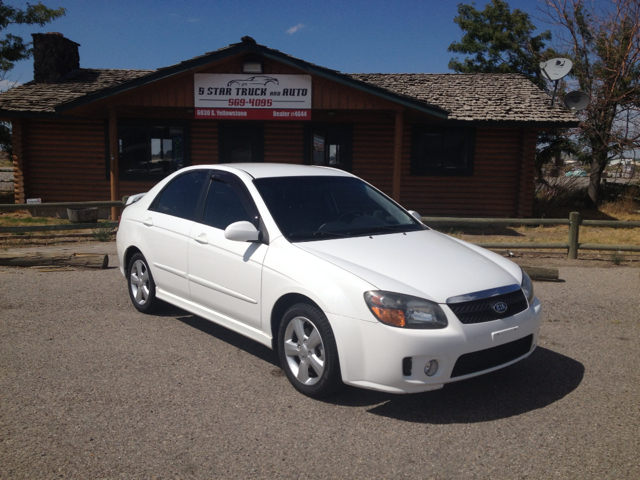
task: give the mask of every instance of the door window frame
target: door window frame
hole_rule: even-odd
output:
[[[342,158],[341,165],[329,165],[329,151],[325,148],[325,159],[322,165],[341,169],[350,172],[352,171],[353,130],[353,125],[348,123],[319,123],[306,123],[304,127],[304,163],[307,165],[320,165],[314,162],[314,135],[318,133],[324,133],[325,145],[335,144],[336,139],[342,139],[342,147],[339,154]]]

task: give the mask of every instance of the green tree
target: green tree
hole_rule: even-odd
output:
[[[539,66],[540,62],[555,56],[555,52],[546,46],[546,42],[551,40],[551,33],[547,30],[534,37],[535,27],[527,13],[517,9],[511,11],[507,2],[502,0],[492,0],[481,12],[472,5],[458,4],[458,15],[453,20],[464,32],[460,42],[453,42],[447,51],[465,54],[471,56],[461,61],[453,57],[449,63],[449,68],[459,73],[517,73],[525,76],[542,89],[547,89],[547,80],[542,76]],[[574,145],[567,137],[565,128],[539,133],[535,161],[538,177],[542,178],[542,168],[563,153],[574,153]]]
[[[536,28],[531,21],[528,14],[517,9],[511,11],[508,3],[502,0],[492,0],[481,12],[472,5],[458,4],[458,14],[453,20],[465,32],[460,42],[452,42],[447,51],[469,55],[471,57],[460,61],[456,58],[452,58],[448,65],[450,69],[460,73],[521,73],[543,89],[546,85],[539,68],[539,62],[545,59],[545,42],[551,40],[551,34],[548,30],[536,36],[532,35]]]
[[[43,26],[66,14],[66,8],[50,9],[39,2],[34,5],[27,3],[24,10],[6,4],[0,0],[0,32],[13,25],[36,25]],[[14,68],[16,62],[30,58],[33,54],[30,42],[25,43],[22,37],[6,32],[0,39],[0,80],[6,79],[8,72]],[[11,126],[6,123],[0,123],[0,148],[9,154],[10,159],[12,154],[11,141]]]
[[[34,5],[27,3],[26,9],[22,10],[9,5],[5,5],[4,1],[0,0],[0,32],[6,29],[12,25],[39,25],[41,27],[66,14],[66,8],[50,9],[39,2]],[[0,38],[0,75],[4,78],[9,71],[14,68],[15,62],[27,59],[31,57],[32,53],[31,43],[25,43],[21,37],[10,33],[5,33],[3,38]]]
[[[546,11],[549,23],[555,25],[559,32],[559,48],[574,61],[574,67],[570,75],[575,87],[590,94],[590,103],[585,110],[578,113],[581,123],[577,133],[580,143],[582,160],[591,166],[588,193],[592,203],[597,206],[602,200],[601,177],[610,159],[625,152],[634,151],[640,148],[640,2],[636,0],[609,0],[597,11],[594,3],[581,0],[546,0]]]

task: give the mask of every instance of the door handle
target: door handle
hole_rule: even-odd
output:
[[[153,226],[153,220],[151,216],[143,221],[143,224],[147,226]]]
[[[200,234],[194,238],[196,242],[200,243],[201,244],[208,244],[208,241],[205,233],[202,233]]]

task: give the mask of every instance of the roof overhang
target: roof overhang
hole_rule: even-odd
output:
[[[102,100],[159,81],[200,68],[212,63],[247,53],[258,55],[274,60],[316,76],[374,95],[402,106],[408,108],[443,119],[448,118],[449,112],[444,109],[410,97],[397,94],[352,78],[339,72],[318,66],[257,44],[249,42],[242,42],[171,66],[159,69],[152,73],[110,88],[105,89],[59,105],[55,108],[56,113],[60,114],[88,104]]]

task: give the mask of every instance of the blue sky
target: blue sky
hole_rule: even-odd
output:
[[[80,65],[85,68],[153,69],[173,64],[240,41],[241,36],[250,35],[260,44],[325,67],[349,73],[448,73],[447,64],[453,55],[446,50],[452,42],[460,39],[462,32],[453,21],[457,11],[458,0],[341,0],[297,0],[262,1],[246,0],[41,0],[48,7],[66,7],[67,15],[43,27],[12,27],[4,31],[20,35],[29,40],[32,33],[57,32],[80,44]],[[529,13],[541,32],[550,28],[539,19],[538,0],[509,0],[509,5]],[[32,60],[21,61],[9,74],[9,80],[25,83],[33,78]],[[25,8],[27,1],[5,0],[5,4]],[[488,0],[475,0],[476,8],[483,9]]]

